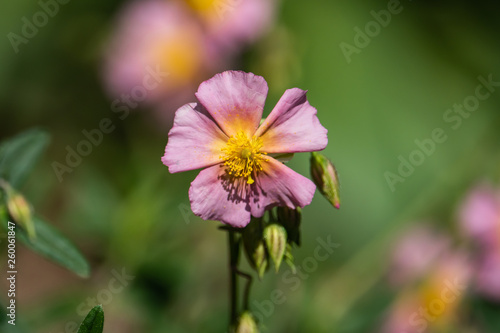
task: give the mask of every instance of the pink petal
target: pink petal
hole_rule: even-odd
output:
[[[461,226],[467,235],[482,243],[487,244],[495,243],[497,239],[496,236],[500,223],[500,203],[493,188],[488,185],[482,185],[472,191],[467,198],[461,210],[460,214]]]
[[[394,248],[391,260],[391,266],[389,278],[391,283],[396,286],[399,286],[413,282],[426,275],[439,259],[449,251],[451,242],[447,236],[425,225],[418,225],[407,230],[398,240]]]
[[[271,157],[267,157],[267,162],[262,165],[263,170],[258,173],[256,177],[255,182],[252,186],[252,199],[250,202],[252,215],[256,217],[260,217],[264,214],[265,210],[277,206],[286,206],[290,208],[303,207],[311,203],[316,187],[312,181],[305,177],[297,173]]]
[[[251,216],[262,217],[266,209],[276,206],[287,206],[291,208],[303,207],[311,203],[315,190],[315,185],[309,180],[269,156],[268,160],[256,177],[255,183],[251,185],[247,184],[246,178],[234,178],[227,175],[225,168],[219,165],[213,166],[201,171],[197,178],[192,182],[189,194],[192,209],[195,214],[206,220],[216,220],[237,227],[245,227],[250,221]]]
[[[211,35],[221,44],[230,49],[236,49],[240,47],[245,43],[254,43],[270,26],[273,20],[276,5],[276,1],[270,0],[247,0],[243,1],[233,1],[231,5],[224,8],[217,13],[217,19],[209,20],[208,29]]]
[[[193,213],[205,220],[213,220],[220,221],[235,227],[245,227],[250,221],[251,216],[249,202],[250,197],[245,179],[241,178],[232,180],[225,172],[225,168],[220,165],[216,165],[201,171],[194,181],[193,181],[189,190],[189,196]]]
[[[270,153],[288,153],[318,151],[324,149],[328,143],[327,130],[320,123],[316,115],[318,111],[308,103],[305,91],[297,88],[293,88],[286,91],[270,114],[256,132],[255,136],[261,136],[263,143],[262,151]]]
[[[254,134],[260,122],[268,90],[267,83],[262,77],[240,71],[227,71],[216,75],[201,84],[196,95],[201,104],[205,107],[223,131],[229,136],[237,134],[240,131],[244,131],[249,138]]]
[[[201,168],[217,164],[221,162],[221,149],[225,146],[228,139],[226,135],[222,132],[204,108],[200,104],[192,103],[183,106],[176,111],[173,128],[170,130],[168,143],[165,150],[165,154],[162,158],[162,162],[169,167],[169,172],[173,173]]]

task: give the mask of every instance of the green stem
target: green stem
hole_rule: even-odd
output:
[[[239,254],[239,243],[236,239],[235,230],[228,230],[229,249],[230,281],[230,320],[229,331],[234,332],[236,328],[238,317],[238,312],[237,308],[238,300],[238,291],[237,270]]]
[[[236,273],[241,276],[247,279],[247,283],[244,290],[243,306],[245,311],[248,311],[249,309],[249,299],[250,291],[253,279],[252,276],[246,273],[239,270],[236,270]]]

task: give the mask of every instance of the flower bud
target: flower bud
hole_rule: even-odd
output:
[[[278,220],[280,224],[284,226],[287,234],[287,239],[288,243],[294,243],[298,246],[300,246],[300,228],[302,213],[301,215],[301,210],[300,206],[295,209],[291,209],[285,206],[286,207],[278,207],[277,210]]]
[[[292,248],[291,244],[287,244],[285,254],[284,256],[286,264],[291,268],[293,274],[296,274],[296,267],[294,263],[294,258],[292,254]]]
[[[262,278],[268,267],[268,254],[267,252],[263,241],[260,241],[257,245],[257,246],[254,250],[252,256],[254,263],[255,268],[258,273],[259,278]]]
[[[246,256],[250,264],[257,272],[261,279],[268,267],[268,254],[264,244],[262,227],[261,225],[262,221],[259,219],[252,218],[252,220],[245,228],[242,233],[243,244]]]
[[[35,229],[32,217],[31,208],[29,204],[26,200],[23,195],[14,190],[8,183],[2,181],[1,187],[4,188],[7,206],[7,210],[10,216],[15,223],[19,225],[24,229],[25,229],[30,239],[36,238]]]
[[[239,319],[238,324],[236,331],[236,333],[259,333],[258,328],[256,323],[252,315],[247,311],[243,313]]]
[[[311,173],[312,178],[314,182],[317,186],[319,190],[322,194],[335,208],[340,209],[340,202],[339,189],[340,187],[338,175],[334,165],[328,158],[321,154],[316,152],[312,152],[310,161]]]
[[[287,242],[287,234],[285,229],[283,226],[276,224],[269,224],[264,230],[264,238],[266,242],[267,248],[272,259],[275,265],[276,272],[278,272],[283,258],[285,253]]]

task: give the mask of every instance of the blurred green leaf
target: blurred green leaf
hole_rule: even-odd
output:
[[[2,193],[0,190],[0,226],[2,226],[2,227],[7,224],[8,220],[8,216],[7,209],[6,205],[2,202]]]
[[[470,307],[471,311],[476,319],[477,319],[481,326],[482,332],[499,332],[500,328],[500,319],[498,315],[500,307],[498,303],[493,302],[480,298],[476,296],[472,298]]]
[[[50,141],[49,135],[45,132],[39,129],[31,129],[1,143],[0,144],[0,178],[4,178],[7,181],[15,188],[19,188]]]
[[[104,313],[101,305],[97,305],[92,309],[90,311],[86,317],[83,321],[77,333],[103,333],[104,317]]]
[[[9,316],[9,311],[7,306],[11,303],[7,300],[5,304],[0,301],[0,332],[5,333],[28,333],[30,332],[26,326],[25,322],[17,318],[14,320],[15,326],[8,322],[14,319]]]
[[[16,231],[16,237],[29,248],[35,252],[59,264],[78,275],[85,278],[89,276],[90,272],[89,264],[76,247],[57,230],[36,216],[34,219],[37,238],[33,240],[30,240],[27,233],[23,229],[19,228]]]

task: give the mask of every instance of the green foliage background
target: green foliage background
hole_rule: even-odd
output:
[[[278,287],[287,297],[263,323],[263,332],[375,332],[393,296],[383,281],[391,245],[400,230],[412,223],[429,221],[455,232],[456,208],[468,188],[480,180],[499,180],[500,90],[491,95],[456,131],[442,119],[445,111],[474,93],[480,75],[500,81],[499,6],[487,1],[401,1],[404,8],[359,54],[354,54],[348,65],[339,46],[341,42],[353,43],[354,27],[362,27],[373,18],[369,12],[387,8],[387,1],[375,1],[283,0],[274,30],[245,52],[237,68],[263,75],[271,88],[266,107],[269,112],[286,88],[297,86],[308,90],[309,102],[318,109],[319,119],[329,131],[329,145],[325,152],[336,164],[342,182],[342,210],[336,211],[317,193],[312,205],[303,210],[302,247],[293,253],[299,264],[314,253],[318,238],[329,236],[342,246],[294,290],[278,275],[270,274],[254,285],[253,298],[259,302],[269,299],[270,292]],[[41,127],[51,135],[51,145],[22,190],[41,216],[46,217],[79,246],[92,265],[92,276],[87,280],[78,278],[19,247],[18,308],[18,332],[64,332],[68,323],[84,320],[76,308],[108,287],[113,270],[128,272],[136,278],[105,305],[106,319],[104,332],[225,332],[227,321],[227,247],[225,234],[217,230],[218,222],[204,222],[189,213],[187,191],[197,172],[170,175],[160,161],[167,139],[167,131],[156,127],[149,109],[139,110],[121,122],[112,112],[101,83],[101,50],[122,1],[71,1],[16,54],[5,36],[11,31],[19,33],[22,18],[40,9],[34,1],[21,0],[2,3],[0,55],[0,134],[3,139],[32,127]],[[82,130],[96,128],[103,117],[112,118],[117,128],[60,183],[51,167],[52,161],[64,162],[66,145],[74,147],[83,137]],[[397,173],[399,155],[406,157],[417,148],[414,141],[429,138],[435,128],[443,128],[449,137],[392,193],[383,174],[387,171]],[[302,174],[308,174],[308,155],[296,155],[290,165]],[[498,316],[498,308],[482,313],[487,317]]]

